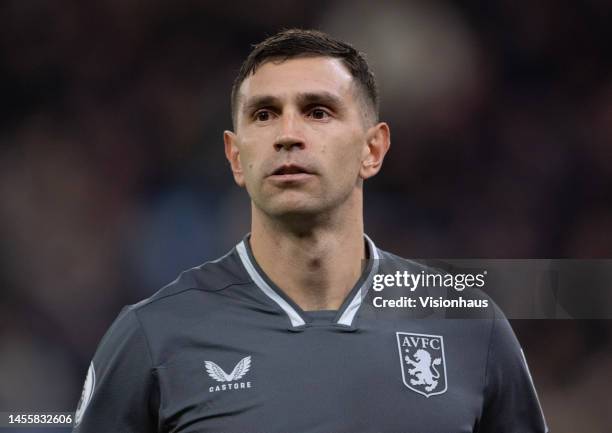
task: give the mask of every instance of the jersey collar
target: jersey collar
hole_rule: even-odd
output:
[[[257,263],[252,253],[249,242],[250,232],[235,248],[245,269],[257,287],[286,313],[293,329],[300,329],[307,326],[306,313],[270,280]],[[364,234],[369,257],[367,265],[362,275],[344,301],[332,323],[344,327],[353,328],[355,317],[361,306],[371,284],[373,277],[378,270],[379,252],[372,240]]]

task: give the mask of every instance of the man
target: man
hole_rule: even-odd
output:
[[[545,432],[545,423],[519,346],[506,320],[500,314],[472,320],[440,318],[433,309],[406,314],[388,313],[376,308],[368,297],[375,276],[400,272],[423,273],[429,270],[380,250],[364,235],[362,213],[363,181],[378,173],[390,144],[389,125],[379,121],[376,83],[363,56],[350,46],[315,31],[288,30],[257,44],[243,65],[232,90],[233,132],[224,132],[225,151],[236,183],[247,190],[252,202],[252,232],[224,257],[182,273],[178,279],[146,300],[124,309],[103,339],[92,361],[75,421],[75,432],[238,432],[242,433],[311,432]]]

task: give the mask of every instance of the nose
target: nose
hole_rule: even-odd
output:
[[[288,151],[294,148],[302,149],[306,146],[300,129],[299,120],[296,115],[288,113],[282,117],[281,128],[277,137],[274,143],[274,147],[277,152],[283,149]]]

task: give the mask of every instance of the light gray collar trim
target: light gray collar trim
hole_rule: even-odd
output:
[[[253,264],[252,264],[245,246],[245,241],[241,241],[236,247],[240,258],[247,272],[258,287],[282,309],[283,309],[290,319],[292,326],[296,327],[305,325],[305,322],[295,309],[290,304],[271,288],[263,278],[259,274]]]
[[[294,308],[273,289],[268,284],[257,271],[250,259],[244,240],[236,246],[239,256],[247,272],[256,285],[262,290],[264,294],[274,301],[288,316],[293,327],[297,327],[305,325],[305,321]],[[367,291],[367,287],[371,280],[378,270],[379,262],[379,253],[374,243],[368,236],[363,234],[369,245],[370,259],[373,263],[369,274],[355,294],[353,298],[336,323],[345,326],[351,326],[355,316],[361,305]]]
[[[354,296],[352,300],[336,323],[347,326],[351,326],[353,322],[354,318],[360,307],[367,291],[367,287],[374,275],[377,273],[379,264],[379,253],[374,243],[368,236],[364,234],[369,246],[370,258],[373,262],[369,275],[365,280]]]

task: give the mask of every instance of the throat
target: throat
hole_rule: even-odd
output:
[[[280,239],[264,242],[253,233],[251,237],[251,246],[255,259],[269,279],[304,311],[338,310],[361,276],[365,267],[365,247],[363,234],[359,233],[357,238],[347,241],[333,238],[319,239],[314,242],[310,239]]]

